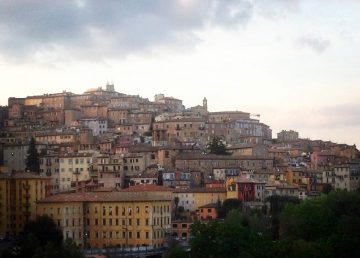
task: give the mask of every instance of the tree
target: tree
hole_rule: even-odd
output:
[[[29,221],[26,225],[25,223],[24,229],[22,233],[23,236],[27,236],[31,233],[35,238],[39,240],[39,244],[42,248],[43,247],[49,242],[50,242],[55,246],[53,247],[59,248],[62,244],[63,240],[63,236],[61,231],[50,217],[46,216],[38,216],[35,221]]]
[[[223,203],[220,208],[219,215],[220,218],[225,218],[230,211],[234,209],[240,211],[242,207],[242,203],[239,199],[231,198],[230,199],[226,199]]]
[[[47,216],[39,216],[35,221],[31,221],[25,224],[20,240],[17,246],[11,249],[6,250],[0,254],[0,257],[19,258],[49,258],[47,257],[56,258],[82,258],[84,257],[81,251],[71,239],[67,239],[64,244],[62,232],[57,226],[52,219]]]
[[[208,142],[207,146],[207,150],[208,150],[210,154],[223,155],[230,155],[230,154],[227,150],[226,146],[222,139],[221,139],[218,137],[213,137],[210,142]]]
[[[189,257],[188,253],[185,251],[183,247],[176,242],[172,242],[174,243],[171,243],[169,250],[165,253],[164,257],[167,258],[180,258]]]
[[[330,185],[332,184],[325,184],[323,188],[322,193],[326,194],[330,193],[333,189],[334,188]]]
[[[36,147],[36,143],[34,138],[32,137],[29,143],[29,147],[27,152],[26,163],[26,167],[25,169],[26,171],[39,172],[40,168],[39,160],[39,156]]]

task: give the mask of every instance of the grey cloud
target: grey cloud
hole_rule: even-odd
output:
[[[299,11],[300,9],[300,0],[257,0],[255,1],[254,2],[254,8],[256,12],[265,17],[271,19],[273,19],[286,16],[290,13],[294,13]]]
[[[297,43],[304,47],[308,47],[314,51],[320,53],[324,52],[330,45],[330,41],[318,36],[310,35],[306,35],[301,37],[297,40]]]
[[[214,17],[213,21],[217,24],[225,25],[227,26],[231,26],[239,24],[245,24],[249,21],[252,16],[253,12],[253,5],[249,1],[227,0],[219,0],[214,3]]]
[[[0,2],[0,56],[21,61],[26,57],[31,60],[36,53],[44,51],[50,52],[60,49],[72,56],[100,58],[123,56],[133,52],[146,50],[154,46],[163,45],[194,45],[198,40],[195,31],[200,30],[208,23],[214,23],[220,26],[228,26],[232,24],[246,24],[252,16],[252,4],[245,0],[205,0],[191,1],[181,0],[177,1],[159,0],[146,1],[134,0],[110,0],[106,1],[90,0],[63,0],[59,1],[47,0],[17,1],[5,0]]]

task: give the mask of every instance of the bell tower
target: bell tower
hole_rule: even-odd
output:
[[[203,106],[206,111],[208,110],[207,100],[206,97],[204,97],[203,102]]]

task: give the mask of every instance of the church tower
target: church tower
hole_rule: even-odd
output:
[[[203,102],[203,107],[207,112],[208,108],[207,101],[206,97],[204,97]]]

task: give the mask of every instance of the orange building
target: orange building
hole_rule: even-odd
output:
[[[218,214],[217,209],[219,205],[216,203],[211,203],[199,207],[199,210],[197,215],[199,220],[212,220],[217,218],[218,216]]]

